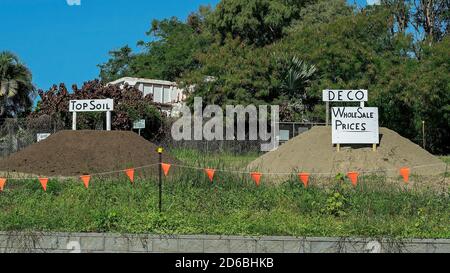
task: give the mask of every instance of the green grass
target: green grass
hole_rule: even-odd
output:
[[[440,159],[444,161],[446,163],[450,164],[450,155],[446,156],[440,156]]]
[[[230,152],[214,153],[206,154],[197,150],[191,149],[175,149],[171,151],[171,154],[183,162],[188,162],[192,165],[201,166],[206,166],[208,165],[218,167],[241,168],[247,165],[251,162],[259,157],[259,153],[234,154]]]
[[[81,181],[50,181],[47,192],[43,191],[37,180],[9,181],[4,192],[0,193],[0,229],[6,231],[21,231],[25,230],[42,231],[97,232],[172,234],[274,235],[315,236],[356,236],[406,238],[450,238],[450,199],[447,193],[439,193],[428,190],[414,190],[407,187],[399,180],[397,184],[387,183],[383,177],[362,177],[359,185],[355,189],[347,179],[330,178],[329,187],[318,186],[321,178],[311,178],[311,186],[306,188],[294,177],[279,186],[271,186],[263,179],[260,187],[256,187],[247,175],[217,173],[213,184],[209,182],[202,170],[183,170],[164,179],[163,194],[163,213],[158,212],[158,183],[156,179],[137,179],[133,186],[126,178],[106,179],[92,178],[90,189],[85,189]],[[206,156],[196,152],[179,150],[174,152],[181,160],[189,161],[189,165],[206,163],[228,167],[238,166],[251,161],[254,156],[243,156],[225,155],[224,160],[219,156]]]
[[[48,192],[43,192],[38,181],[25,181],[9,182],[7,190],[0,195],[0,225],[3,230],[23,230],[89,232],[148,233],[165,234],[207,234],[264,235],[326,236],[376,236],[428,238],[450,238],[450,201],[448,196],[427,192],[415,192],[383,184],[383,179],[374,177],[365,179],[365,183],[355,188],[351,187],[348,181],[335,182],[334,186],[328,189],[312,186],[306,189],[294,179],[276,187],[263,184],[258,188],[245,177],[218,176],[212,185],[202,173],[193,171],[180,177],[165,180],[163,191],[163,214],[158,213],[158,189],[157,182],[153,180],[138,180],[133,187],[126,179],[113,181],[94,179],[87,191],[79,181],[49,181]]]

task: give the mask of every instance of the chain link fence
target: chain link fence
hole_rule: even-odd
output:
[[[256,153],[261,153],[261,145],[269,141],[255,140],[214,140],[210,141],[204,140],[184,140],[176,141],[172,139],[170,129],[171,131],[171,125],[167,125],[163,130],[164,137],[160,140],[153,141],[169,149],[193,149],[209,153],[210,152],[227,152],[235,154]],[[293,138],[309,130],[315,126],[325,126],[325,123],[315,122],[279,122],[279,134],[277,139],[280,145],[281,145]]]
[[[39,118],[13,119],[0,119],[0,156],[5,157],[22,149],[32,144],[37,142],[39,137],[48,134],[52,134],[60,130],[67,129],[66,125],[60,121],[44,116]]]
[[[48,116],[43,116],[38,118],[12,119],[0,119],[0,157],[5,157],[22,149],[38,141],[40,137],[50,134],[53,134],[61,130],[71,130],[71,124],[66,124],[60,120],[52,118]],[[163,137],[148,140],[170,149],[182,149],[182,148],[199,150],[206,152],[229,152],[234,154],[255,153],[259,153],[264,142],[260,140],[215,140],[211,141],[201,140],[188,140],[176,141],[171,138],[171,124],[165,124],[164,128],[161,128]],[[280,132],[278,141],[280,145],[297,136],[302,133],[306,132],[314,126],[322,126],[326,123],[300,122],[280,122],[279,125]],[[102,124],[96,124],[94,130],[103,130]]]

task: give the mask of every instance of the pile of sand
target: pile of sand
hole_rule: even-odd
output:
[[[267,173],[295,173],[301,171],[312,173],[346,173],[349,171],[375,171],[386,172],[387,175],[398,175],[398,169],[402,167],[411,167],[411,174],[426,175],[434,175],[445,172],[446,164],[439,159],[417,145],[393,131],[386,128],[380,128],[380,144],[376,152],[372,151],[371,145],[347,145],[341,146],[341,151],[337,152],[335,147],[331,144],[331,127],[314,127],[309,131],[300,135],[284,144],[276,150],[265,154],[249,164],[247,168],[251,171],[257,171]]]
[[[156,150],[157,146],[146,140],[135,133],[127,131],[93,131],[86,130],[82,131],[61,131],[54,134],[45,140],[34,144],[4,159],[0,160],[0,171],[7,172],[13,172],[47,176],[70,176],[105,172],[145,166],[159,162],[159,155]],[[175,163],[176,161],[165,153],[162,160],[167,163]],[[148,169],[157,170],[157,166]]]

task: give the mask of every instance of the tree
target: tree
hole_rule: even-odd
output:
[[[257,46],[262,46],[270,44],[282,38],[284,34],[284,30],[290,25],[292,21],[299,18],[299,9],[309,1],[255,0],[229,0],[219,2],[215,11],[211,14],[210,21],[210,28],[212,33],[218,33],[222,42],[229,36],[234,39],[239,39],[248,44],[253,44]]]
[[[32,83],[32,75],[29,69],[21,62],[17,56],[10,52],[5,51],[0,53],[0,118],[15,117],[30,111],[32,104],[32,98],[35,89]]]
[[[117,50],[113,50],[108,53],[111,57],[106,63],[98,65],[100,69],[100,78],[105,82],[109,82],[113,81],[122,77],[129,76],[132,72],[132,67],[131,67],[135,57],[132,53],[132,49],[127,45]]]
[[[422,121],[426,121],[426,141],[428,144],[427,148],[434,153],[445,154],[450,153],[450,142],[448,141],[450,134],[450,59],[450,37],[446,36],[442,41],[438,42],[432,46],[425,47],[423,57],[419,64],[418,68],[411,79],[412,82],[416,83],[416,88],[408,90],[411,106],[414,110],[415,115],[414,126],[415,136],[421,135]]]
[[[320,24],[325,24],[333,22],[340,17],[352,15],[353,11],[352,7],[348,5],[346,0],[318,0],[308,4],[303,7],[300,11],[299,19],[294,20],[291,25],[288,29],[288,35],[297,32],[295,31],[299,31],[302,27]]]
[[[282,94],[286,95],[289,100],[286,108],[292,112],[291,118],[294,118],[288,121],[294,121],[296,115],[294,113],[300,114],[302,119],[304,119],[304,115],[307,111],[311,111],[315,103],[314,99],[312,99],[308,91],[308,88],[317,70],[314,65],[309,65],[305,62],[296,56],[289,57],[285,55],[281,57],[275,55],[275,59],[279,65],[278,69],[281,73],[280,77],[281,81],[280,89]]]
[[[38,118],[44,116],[48,116],[55,120],[60,121],[67,125],[71,123],[71,113],[69,113],[69,101],[76,99],[99,99],[110,98],[114,100],[114,110],[112,113],[112,130],[131,130],[133,121],[139,119],[146,119],[146,123],[147,129],[143,132],[144,136],[149,138],[158,136],[163,121],[161,112],[157,104],[153,103],[151,95],[142,98],[142,92],[132,86],[126,85],[122,88],[117,85],[107,85],[103,84],[98,80],[92,80],[84,83],[80,90],[75,84],[72,88],[73,93],[69,93],[64,84],[58,86],[54,85],[47,91],[39,90],[38,92],[41,99],[39,106],[30,116],[32,118]],[[79,115],[77,123],[79,128],[91,129],[104,120],[104,113],[83,113],[83,115]]]
[[[194,56],[210,45],[212,38],[205,29],[204,24],[205,19],[209,12],[209,7],[201,7],[199,12],[190,14],[186,23],[182,22],[175,17],[169,19],[157,20],[152,21],[150,30],[146,34],[149,38],[150,42],[140,41],[137,44],[143,49],[142,52],[133,54],[131,50],[127,45],[119,50],[110,52],[111,58],[105,63],[99,65],[100,69],[100,77],[103,81],[108,82],[125,76],[160,79],[174,81],[181,76],[185,71],[197,68],[197,64]]]
[[[209,48],[207,52],[198,55],[199,68],[191,71],[184,76],[180,81],[185,88],[190,89],[192,92],[188,99],[190,103],[196,95],[202,97],[205,102],[218,105],[235,104],[257,104],[272,102],[280,96],[280,91],[275,88],[279,84],[278,79],[274,78],[274,73],[275,63],[272,58],[268,58],[270,51],[264,48],[257,48],[253,46],[246,46],[243,42],[238,39],[234,39],[228,38],[223,45],[216,43]]]
[[[399,32],[404,33],[408,27],[410,23],[411,17],[411,8],[414,0],[382,0],[381,3],[387,6],[391,10],[392,14],[391,33]]]
[[[173,81],[180,77],[185,71],[197,68],[197,64],[194,57],[197,53],[201,51],[210,44],[210,39],[207,34],[202,32],[202,16],[191,14],[189,24],[181,22],[176,18],[166,19],[159,21],[155,19],[152,23],[152,28],[146,33],[151,39],[150,43],[140,42],[139,44],[144,47],[144,53],[137,55],[134,69],[138,77],[144,77],[161,79]]]
[[[414,0],[415,10],[413,14],[414,18],[414,26],[419,33],[422,29],[424,33],[424,38],[430,41],[438,41],[442,40],[445,35],[449,33],[450,13],[450,0]]]
[[[389,31],[388,19],[390,15],[386,9],[375,9],[353,14],[337,16],[334,20],[327,23],[305,24],[300,23],[292,29],[296,29],[287,38],[274,46],[274,51],[285,52],[290,52],[307,62],[316,66],[319,74],[316,81],[312,83],[314,92],[320,97],[321,90],[328,88],[367,88],[377,80],[377,65],[383,61],[388,61],[392,59],[392,52],[401,49]]]
[[[348,4],[348,0],[221,0],[215,9],[191,14],[185,24],[176,18],[154,21],[151,29],[147,34],[153,39],[147,43],[142,42],[145,52],[136,54],[130,65],[132,74],[174,80],[189,91],[188,103],[192,103],[195,96],[201,96],[206,103],[224,106],[228,104],[280,104],[280,119],[292,121],[304,119],[323,120],[325,109],[321,100],[321,91],[328,88],[349,89],[362,88],[370,90],[370,99],[367,105],[379,107],[380,125],[389,127],[417,142],[421,141],[421,120],[425,120],[428,132],[427,148],[436,153],[448,153],[448,109],[449,101],[448,64],[449,0],[382,0],[380,4],[359,9]]]

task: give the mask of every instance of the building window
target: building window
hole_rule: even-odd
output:
[[[153,87],[152,85],[144,84],[143,91],[143,93],[144,97],[150,94],[153,94]]]
[[[171,93],[170,95],[171,90],[169,86],[164,86],[164,94],[163,103],[170,103],[171,99]]]
[[[154,88],[154,94],[153,101],[157,103],[163,103],[163,87],[161,86],[155,85]]]

